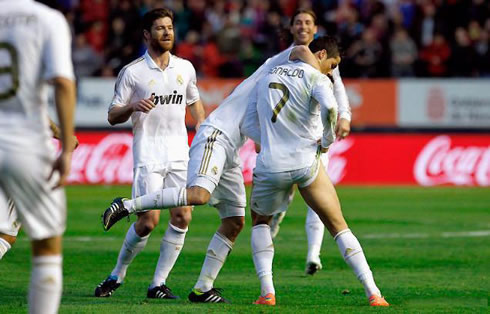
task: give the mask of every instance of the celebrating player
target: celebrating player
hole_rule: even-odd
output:
[[[132,197],[156,192],[166,188],[185,186],[186,179],[189,147],[185,122],[185,114],[187,105],[192,115],[197,120],[196,130],[204,118],[204,112],[196,84],[196,76],[195,69],[189,61],[173,56],[170,52],[174,44],[173,13],[166,9],[154,9],[143,16],[143,33],[148,49],[144,55],[126,66],[120,71],[115,88],[115,94],[109,109],[108,120],[112,125],[125,122],[131,117],[133,128],[134,179],[132,189]],[[156,298],[173,299],[177,298],[166,285],[166,280],[182,249],[191,218],[192,207],[176,205],[170,211],[170,221],[160,246],[160,254],[152,282],[148,289],[147,298]],[[121,284],[125,278],[127,269],[134,258],[145,246],[152,231],[159,222],[160,211],[146,211],[138,213],[138,220],[130,227],[120,251],[116,265],[109,276],[95,289],[95,297],[109,297]]]
[[[312,275],[322,268],[320,257],[320,251],[322,244],[324,233],[324,226],[317,214],[312,209],[308,207],[305,226],[308,244],[308,249],[306,261],[306,273]],[[290,23],[290,31],[293,37],[294,45],[307,45],[313,41],[314,36],[317,31],[316,16],[313,11],[306,9],[299,9],[293,16]],[[334,82],[334,93],[338,106],[338,121],[336,129],[336,135],[337,139],[342,139],[348,136],[350,132],[350,127],[351,113],[345,88],[340,75],[339,66],[332,71],[332,75]],[[289,195],[288,201],[283,204],[284,208],[280,213],[274,215],[271,225],[271,231],[273,239],[278,234],[279,226],[283,219],[290,204],[294,197],[294,189],[292,188]],[[328,165],[328,154],[322,154],[321,158],[326,172]]]
[[[16,240],[21,224],[18,220],[17,213],[15,209],[15,205],[11,199],[4,200],[0,192],[0,198],[2,198],[0,201],[0,217],[3,217],[0,221],[0,260],[9,251]],[[49,119],[49,125],[51,130],[53,134],[53,138],[60,140],[60,131],[58,127]],[[78,145],[78,140],[74,135],[70,145],[69,151],[72,152]]]
[[[0,15],[0,58],[1,62],[0,97],[0,192],[3,204],[8,197],[14,202],[17,215],[32,243],[32,268],[28,299],[29,313],[57,313],[62,293],[62,237],[66,224],[66,199],[62,187],[70,171],[71,153],[71,143],[74,132],[73,115],[75,104],[75,86],[73,68],[71,60],[70,29],[61,13],[33,1],[4,1],[1,6]],[[60,123],[62,148],[61,153],[56,159],[48,124],[46,83],[53,82],[58,119]]]
[[[275,292],[272,279],[272,265],[274,250],[269,224],[273,215],[282,210],[281,206],[287,199],[292,185],[297,184],[301,194],[307,203],[318,215],[336,241],[341,253],[345,260],[353,269],[357,277],[364,287],[371,306],[388,306],[375,283],[359,242],[349,229],[343,217],[338,199],[334,188],[322,167],[319,154],[326,151],[335,138],[335,127],[337,119],[337,105],[332,90],[332,84],[325,74],[336,68],[340,60],[338,48],[334,38],[326,36],[314,40],[309,46],[320,62],[322,73],[302,62],[283,64],[270,70],[269,74],[259,81],[256,94],[251,98],[251,102],[256,104],[256,110],[260,126],[260,140],[261,148],[254,173],[251,205],[253,225],[251,239],[254,264],[261,283],[261,295],[255,304],[275,305]],[[320,147],[318,147],[317,129],[319,125],[323,125],[323,134]]]
[[[239,160],[238,151],[245,141],[245,115],[249,97],[259,79],[265,75],[270,69],[289,60],[300,59],[319,68],[318,62],[306,46],[299,46],[289,48],[268,60],[251,76],[240,84],[201,125],[192,143],[190,150],[190,157],[187,181],[187,187],[173,188],[168,188],[131,200],[116,198],[108,209],[103,213],[103,223],[106,230],[118,221],[129,214],[155,208],[171,208],[177,206],[210,204],[217,208],[221,219],[221,224],[212,239],[208,247],[204,263],[198,280],[189,296],[191,302],[207,302],[216,303],[228,301],[222,297],[220,291],[213,287],[214,282],[233,246],[236,238],[243,228],[246,203],[245,189]]]

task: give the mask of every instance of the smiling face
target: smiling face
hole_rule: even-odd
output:
[[[291,25],[290,31],[294,39],[295,45],[308,45],[312,40],[313,42],[314,35],[317,31],[317,27],[315,24],[313,16],[307,13],[300,13],[295,16],[293,21]]]
[[[169,51],[173,48],[174,42],[174,32],[172,20],[168,17],[164,17],[154,20],[150,32],[148,30],[144,30],[144,36],[147,42],[151,48],[157,52],[162,53]]]

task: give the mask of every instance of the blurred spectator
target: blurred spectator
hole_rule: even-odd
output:
[[[421,51],[420,56],[421,60],[424,61],[424,68],[423,74],[426,76],[440,77],[448,75],[448,68],[447,64],[451,53],[450,47],[444,38],[442,34],[437,33],[434,35],[434,39],[432,43],[428,45]]]
[[[359,77],[377,77],[378,75],[377,68],[380,63],[382,54],[382,48],[381,44],[377,40],[375,31],[372,29],[366,29],[363,33],[361,39],[353,43],[348,53],[349,58],[351,58],[355,67],[354,69],[357,73]]]
[[[87,42],[84,34],[79,34],[75,37],[73,50],[72,55],[75,74],[77,78],[90,76],[94,75],[99,68],[102,64],[102,57],[97,54],[93,48]]]
[[[452,51],[450,61],[451,71],[452,76],[464,77],[473,75],[475,67],[474,66],[475,56],[473,48],[472,48],[470,39],[467,32],[464,28],[460,27],[455,30],[455,42],[451,49]]]
[[[414,62],[416,61],[418,53],[417,48],[414,42],[408,35],[407,31],[401,28],[396,30],[390,43],[391,53],[391,74],[395,77],[414,76]]]
[[[200,62],[201,48],[199,44],[200,39],[199,37],[199,33],[195,31],[191,30],[187,34],[184,42],[182,42],[177,46],[176,53],[178,56],[186,59],[190,61],[195,67],[199,67]]]

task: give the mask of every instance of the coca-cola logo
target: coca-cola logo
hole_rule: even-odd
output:
[[[490,186],[490,146],[485,146],[481,147],[475,146],[466,146],[468,147],[457,146],[451,147],[452,142],[450,137],[443,135],[432,139],[421,151],[416,160],[414,168],[414,176],[418,183],[422,185],[429,186],[445,184]]]
[[[133,174],[132,135],[123,133],[115,133],[105,136],[95,144],[81,143],[73,153],[72,158],[71,171],[68,180],[69,183],[114,184],[131,183]]]

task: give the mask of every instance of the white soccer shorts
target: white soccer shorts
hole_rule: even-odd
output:
[[[7,198],[2,190],[0,188],[0,233],[1,233],[16,237],[21,225],[18,219],[14,204],[12,200]]]
[[[189,162],[187,186],[199,186],[205,189],[211,193],[211,199],[209,204],[217,208],[221,219],[229,217],[245,215],[246,199],[245,187],[238,154],[236,150],[230,143],[227,137],[220,131],[210,126],[201,126],[192,143],[190,150],[190,158]]]
[[[180,161],[178,162],[170,162],[159,165],[151,165],[135,168],[133,174],[132,197],[133,199],[140,196],[158,191],[164,188],[179,187],[186,187],[187,169],[187,161]]]
[[[8,151],[0,151],[0,187],[3,192],[2,206],[6,206],[6,201],[5,197],[11,198],[15,205],[15,214],[29,237],[34,240],[40,240],[57,236],[62,235],[66,227],[66,201],[64,189],[60,188],[53,190],[52,189],[56,182],[55,175],[50,182],[46,181],[52,169],[53,159],[46,156],[25,152],[20,153]],[[2,215],[2,224],[7,217]],[[11,216],[13,221],[16,216]]]
[[[311,166],[291,171],[270,173],[271,172],[254,172],[253,179],[253,185],[251,199],[251,209],[255,212],[264,216],[271,216],[287,210],[287,205],[290,195],[292,186],[297,183],[300,188],[306,187],[313,183],[317,176],[321,163],[316,158],[314,162]]]

